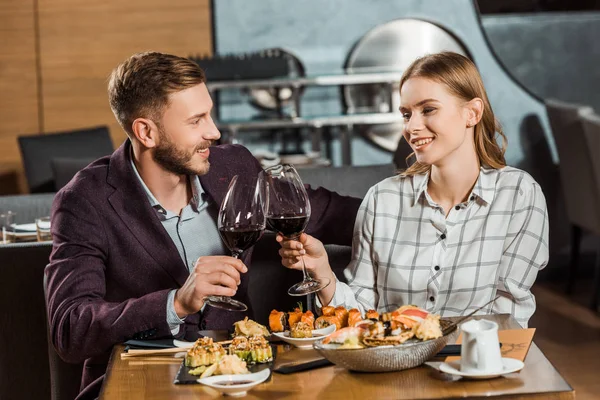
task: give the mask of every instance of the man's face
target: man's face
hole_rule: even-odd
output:
[[[166,170],[179,175],[203,175],[207,173],[210,165],[208,160],[211,144],[220,138],[220,133],[210,115],[213,104],[205,84],[203,83],[179,92],[174,93],[169,96],[169,103],[163,114],[161,123],[157,124],[159,131],[159,139],[152,153],[154,161]]]

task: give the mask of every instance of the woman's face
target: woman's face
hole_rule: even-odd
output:
[[[404,117],[404,124],[403,136],[414,151],[418,162],[423,164],[440,166],[454,158],[464,156],[466,152],[475,152],[473,137],[473,129],[469,127],[474,125],[474,113],[471,107],[461,99],[450,93],[445,86],[430,79],[415,77],[407,80],[400,89],[401,105],[400,110]]]

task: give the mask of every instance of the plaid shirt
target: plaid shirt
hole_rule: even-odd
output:
[[[371,188],[362,203],[355,223],[352,260],[345,273],[349,285],[338,282],[332,304],[358,308],[362,311],[373,308],[380,312],[390,311],[404,304],[413,304],[443,316],[465,315],[499,295],[499,299],[479,313],[511,313],[524,327],[535,310],[535,299],[530,290],[539,270],[545,267],[548,261],[548,219],[544,197],[540,187],[526,172],[510,167],[498,170],[481,168],[478,179],[467,201],[453,208],[446,218],[443,208],[432,200],[427,191],[428,174],[404,178],[397,176],[386,179]]]

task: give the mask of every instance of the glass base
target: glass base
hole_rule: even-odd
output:
[[[319,279],[312,279],[300,282],[294,285],[288,290],[288,294],[292,296],[303,296],[320,291],[329,285],[331,281],[327,278],[323,278]]]
[[[248,307],[244,303],[225,296],[209,296],[205,298],[205,303],[213,307],[231,311],[247,311]]]

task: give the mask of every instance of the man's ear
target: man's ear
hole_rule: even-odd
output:
[[[158,143],[158,128],[152,120],[144,118],[138,118],[132,122],[132,130],[135,137],[143,146],[147,148],[151,148],[155,147]]]
[[[472,127],[479,123],[482,117],[484,109],[484,105],[483,101],[479,98],[474,98],[465,105],[467,112],[468,117],[467,122],[467,127]]]

